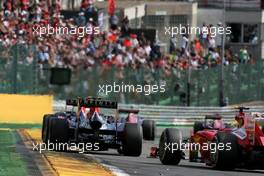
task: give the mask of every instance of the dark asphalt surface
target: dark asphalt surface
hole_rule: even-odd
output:
[[[158,138],[155,142],[145,141],[144,140],[142,156],[138,157],[127,157],[119,155],[116,150],[110,150],[106,152],[88,153],[98,159],[101,162],[105,164],[110,165],[117,167],[122,170],[126,173],[130,175],[141,176],[259,176],[264,175],[264,170],[245,170],[237,169],[233,171],[224,171],[214,170],[207,166],[203,163],[191,163],[187,160],[182,160],[178,166],[170,166],[162,165],[158,158],[149,158],[150,146],[158,146]]]
[[[214,170],[207,166],[203,163],[191,163],[186,160],[182,160],[178,166],[166,166],[161,164],[158,158],[148,158],[148,154],[147,150],[150,145],[152,145],[148,142],[144,142],[144,149],[143,154],[139,157],[127,157],[118,155],[116,151],[111,150],[107,152],[90,153],[95,157],[105,164],[115,166],[122,170],[130,175],[143,176],[259,176],[264,175],[264,171],[258,170],[242,170],[226,171],[222,171]]]
[[[191,163],[186,160],[182,160],[178,166],[170,166],[162,165],[158,158],[149,158],[150,147],[158,145],[158,137],[155,141],[144,141],[142,155],[139,157],[128,157],[119,155],[116,150],[111,150],[103,152],[90,152],[87,154],[80,154],[76,155],[73,151],[72,157],[86,157],[86,155],[91,156],[100,162],[109,166],[114,166],[120,169],[126,173],[132,176],[193,176],[259,176],[264,175],[264,170],[243,170],[239,169],[232,171],[222,171],[214,170],[207,166],[203,163]],[[32,158],[36,159],[31,154],[23,157],[27,157],[27,162],[32,163],[28,166],[30,166],[31,175],[40,175],[38,170],[33,169],[38,167],[35,165],[30,165],[33,163]],[[183,135],[184,136],[188,135],[188,130],[186,130]],[[24,148],[19,149],[25,153],[26,153]],[[40,156],[39,154],[34,152],[34,154]],[[21,142],[16,145],[22,146],[24,145],[19,145]]]

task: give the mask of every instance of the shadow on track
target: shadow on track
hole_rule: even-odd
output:
[[[106,151],[97,151],[99,152],[95,151],[85,151],[84,155],[85,154],[97,155],[106,156],[124,156],[122,154],[114,153],[110,152],[112,153],[106,153]]]
[[[181,164],[175,167],[191,168],[192,169],[207,170],[219,172],[220,171],[230,172],[243,173],[259,174],[264,174],[264,169],[263,171],[257,170],[246,170],[242,169],[228,170],[218,170],[205,166],[189,165],[183,164]]]

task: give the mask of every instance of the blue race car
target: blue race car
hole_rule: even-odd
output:
[[[71,99],[66,100],[66,106],[68,105],[73,107],[71,111],[60,112],[53,114],[47,114],[43,116],[42,137],[43,142],[47,144],[53,143],[58,145],[62,143],[73,144],[71,143],[78,144],[80,143],[85,144],[92,144],[92,146],[96,146],[94,150],[98,150],[103,151],[112,148],[119,150],[117,151],[127,156],[140,156],[142,149],[142,143],[143,133],[141,124],[137,123],[136,117],[127,118],[127,120],[119,119],[118,110],[117,111],[118,103],[116,102],[106,101],[96,98],[85,98]],[[111,109],[115,111],[115,116],[100,114],[100,108]],[[77,113],[73,110],[77,105],[78,107]],[[86,114],[85,109],[89,110]]]

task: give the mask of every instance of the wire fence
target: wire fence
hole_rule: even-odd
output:
[[[111,100],[116,100],[121,103],[138,104],[151,104],[168,105],[183,106],[187,104],[187,85],[188,71],[172,68],[170,75],[162,68],[151,69],[145,68],[124,68],[122,69],[114,67],[103,69],[100,65],[94,66],[84,70],[73,70],[72,75],[71,84],[66,86],[58,86],[49,84],[50,75],[49,66],[41,65],[37,63],[37,54],[36,50],[33,46],[25,48],[23,45],[17,45],[12,48],[0,50],[0,93],[37,94],[53,94],[56,99],[62,99],[79,96],[102,96]],[[263,100],[264,84],[264,61],[259,61],[255,64],[239,64],[224,66],[224,95],[226,104],[235,104],[248,101]],[[219,106],[219,83],[220,67],[216,67],[204,70],[191,70],[190,106]],[[159,86],[165,83],[165,92],[152,92],[147,96],[143,89],[141,93],[137,91],[131,92],[112,92],[107,95],[103,94],[99,94],[101,85],[113,85],[114,83],[118,85],[139,85],[143,87],[147,85],[155,85]],[[29,55],[34,56],[31,61]]]

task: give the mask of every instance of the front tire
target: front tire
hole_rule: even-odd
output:
[[[140,125],[136,123],[127,123],[125,124],[124,133],[124,137],[122,147],[122,151],[125,156],[140,156],[142,151],[142,129],[141,125]]]
[[[178,165],[182,157],[182,152],[180,149],[180,142],[182,139],[182,135],[180,130],[179,129],[171,128],[166,128],[162,133],[159,144],[159,158],[163,165]],[[177,145],[178,149],[176,150],[172,150],[172,146],[174,146]],[[166,148],[169,144],[170,148]]]

